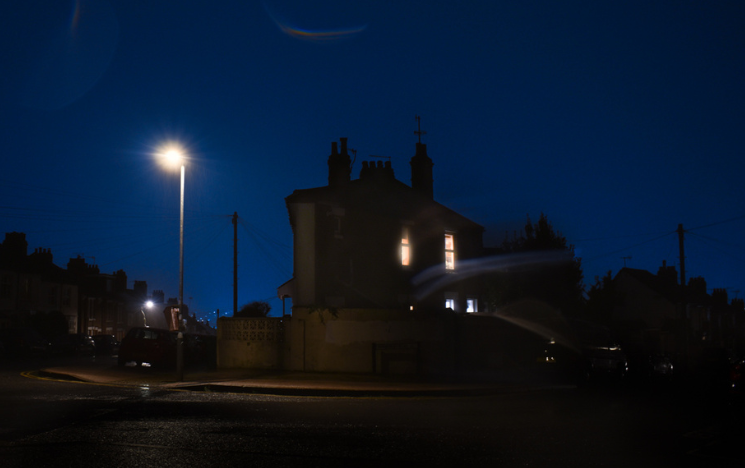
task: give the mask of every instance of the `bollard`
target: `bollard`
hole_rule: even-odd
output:
[[[183,347],[183,333],[179,332],[177,336],[177,357],[176,355],[177,360],[176,365],[177,375],[177,379],[179,382],[183,381],[184,373]]]

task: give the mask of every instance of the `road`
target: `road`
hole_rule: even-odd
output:
[[[3,467],[54,466],[103,467],[156,466],[160,467],[245,466],[385,466],[616,467],[742,466],[743,417],[740,408],[736,412],[727,400],[693,392],[680,392],[666,386],[615,388],[601,387],[557,389],[482,397],[442,398],[312,398],[173,391],[154,388],[129,388],[35,379],[22,372],[42,366],[32,361],[3,363],[0,372],[0,462]]]

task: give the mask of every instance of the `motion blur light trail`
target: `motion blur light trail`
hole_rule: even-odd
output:
[[[576,344],[574,335],[569,325],[564,318],[557,310],[545,303],[537,300],[522,300],[501,308],[491,315],[513,324],[574,351],[580,352]]]
[[[574,257],[573,253],[566,251],[547,251],[543,252],[532,252],[501,255],[482,258],[458,261],[455,272],[446,269],[444,264],[434,266],[420,273],[411,280],[416,289],[415,295],[418,300],[425,298],[435,291],[455,282],[461,281],[468,278],[484,274],[498,272],[523,271],[572,261]]]
[[[452,283],[478,275],[497,272],[526,271],[573,261],[574,256],[572,252],[564,251],[546,251],[509,254],[457,262],[456,274],[440,265],[427,269],[411,280],[416,288],[415,297],[421,299]],[[541,301],[526,299],[500,308],[497,312],[487,314],[506,321],[579,353],[571,328],[559,311]]]

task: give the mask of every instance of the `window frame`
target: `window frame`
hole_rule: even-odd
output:
[[[454,271],[455,269],[456,262],[455,233],[451,232],[445,232],[444,237],[444,260],[445,270],[450,271]]]

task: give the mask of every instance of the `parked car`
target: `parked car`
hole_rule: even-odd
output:
[[[151,366],[164,367],[174,367],[176,363],[177,349],[176,350],[178,332],[174,332],[164,329],[144,327],[137,327],[129,330],[127,334],[121,341],[118,356],[118,364],[122,366],[133,363],[139,367],[146,363]],[[183,333],[183,353],[184,365],[191,366],[212,367],[216,366],[216,336]]]
[[[96,355],[117,355],[119,350],[120,344],[114,335],[93,335],[93,341],[95,342],[96,350]]]
[[[5,354],[11,357],[20,357],[39,356],[46,355],[49,351],[49,342],[33,329],[29,327],[21,327],[17,328],[10,328],[0,329],[0,342],[2,342]]]
[[[673,376],[674,365],[670,357],[664,354],[655,354],[648,357],[648,374],[650,378],[669,379]]]
[[[745,358],[739,358],[732,361],[730,368],[730,388],[732,392],[741,393],[745,390]]]
[[[52,340],[50,349],[53,354],[87,356],[92,356],[96,354],[96,347],[95,343],[90,335],[79,333],[67,334],[57,336]]]
[[[588,381],[602,380],[607,381],[619,381],[625,378],[629,370],[627,357],[607,327],[580,320],[572,320],[571,324],[576,334],[577,339],[583,358],[583,363],[581,369],[581,380]]]
[[[136,327],[129,330],[122,340],[120,344],[118,356],[118,364],[121,366],[134,362],[138,367],[146,363],[152,366],[166,367],[175,365],[176,355],[176,332],[172,332],[166,329],[162,329],[145,327]]]

